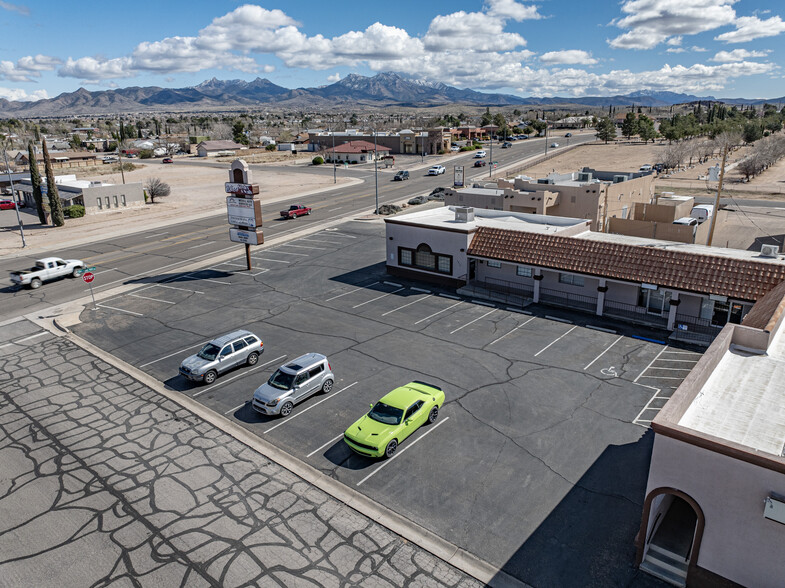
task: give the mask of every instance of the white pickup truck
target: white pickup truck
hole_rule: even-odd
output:
[[[27,270],[17,271],[11,272],[11,282],[16,285],[27,286],[33,289],[39,288],[43,282],[67,276],[72,277],[77,277],[81,275],[85,268],[85,264],[79,260],[65,260],[53,257],[37,260],[35,266]]]

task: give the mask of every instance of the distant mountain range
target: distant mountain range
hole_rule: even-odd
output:
[[[0,100],[0,116],[24,118],[128,113],[185,112],[235,110],[265,106],[314,110],[368,106],[427,107],[457,104],[486,107],[515,106],[586,106],[593,107],[626,106],[659,107],[698,101],[719,101],[732,104],[784,103],[785,97],[767,100],[719,99],[667,92],[641,91],[609,97],[520,97],[506,94],[486,93],[455,88],[444,84],[420,81],[392,73],[381,73],[371,77],[352,74],[333,84],[315,88],[286,89],[260,77],[252,81],[210,79],[196,86],[176,89],[156,87],[134,87],[90,92],[84,88],[52,98],[31,102]]]

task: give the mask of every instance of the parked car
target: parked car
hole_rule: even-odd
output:
[[[426,422],[432,424],[437,420],[440,409],[444,402],[445,396],[441,388],[423,382],[415,381],[395,389],[383,397],[375,404],[371,404],[371,410],[345,430],[344,441],[354,451],[362,455],[372,457],[392,457],[400,444]]]
[[[13,284],[21,286],[27,286],[33,289],[39,288],[44,282],[63,277],[77,277],[81,275],[86,265],[82,261],[73,259],[69,260],[65,260],[55,257],[50,257],[41,259],[36,261],[35,265],[28,270],[15,271],[11,272],[10,279]]]
[[[457,145],[453,145],[450,147],[450,151],[453,152],[458,152],[460,151],[460,147]]]
[[[440,175],[445,173],[446,171],[445,167],[441,165],[436,165],[431,167],[428,171],[428,175]]]
[[[510,142],[504,142],[501,147],[502,148],[510,148],[512,147],[512,143]]]
[[[166,157],[162,159],[162,163],[167,164],[171,164],[173,163],[173,159],[170,157]]]
[[[105,163],[109,163],[116,162],[120,159],[116,156],[106,156],[101,159]]]
[[[393,178],[393,180],[398,181],[408,180],[409,178],[409,171],[405,170],[401,170],[397,172]]]
[[[13,200],[9,200],[5,199],[4,200],[0,200],[0,210],[12,210],[16,208],[16,204]]]
[[[522,140],[526,140],[530,137],[529,136],[524,134],[517,137],[518,139]]]
[[[640,165],[639,171],[644,172],[653,170],[653,166],[649,164],[645,164],[641,166]]]
[[[209,385],[215,381],[218,375],[240,365],[252,366],[256,364],[260,355],[264,352],[263,342],[259,337],[247,330],[237,330],[214,339],[205,344],[198,353],[190,356],[183,361],[179,368],[179,373],[191,381],[202,382]]]
[[[480,150],[476,152],[474,157],[477,158],[482,158],[486,157],[487,154],[486,153],[484,150]]]
[[[286,210],[280,211],[280,215],[282,218],[289,219],[297,218],[297,217],[305,215],[310,215],[312,209],[303,205],[292,205]]]
[[[690,213],[690,217],[697,219],[698,223],[701,224],[712,217],[714,212],[714,205],[700,204],[693,207]]]
[[[278,415],[285,417],[291,413],[295,404],[299,403],[318,392],[327,394],[332,390],[334,383],[334,376],[326,356],[316,353],[308,353],[278,368],[272,375],[267,382],[256,389],[253,395],[252,406],[256,411],[266,415]]]
[[[474,163],[474,167],[483,167],[487,165],[487,164],[485,160],[479,160]]]
[[[554,142],[550,144],[551,149],[552,148],[558,148],[559,146],[559,144],[555,142]]]
[[[673,221],[673,224],[692,226],[695,226],[699,224],[698,219],[691,217],[683,217]]]

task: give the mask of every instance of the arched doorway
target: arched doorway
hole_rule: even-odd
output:
[[[705,524],[703,513],[696,501],[686,494],[678,490],[670,488],[661,488],[651,492],[646,499],[641,527],[636,542],[638,546],[638,562],[642,570],[675,585],[687,586],[688,577],[697,565],[698,554]]]

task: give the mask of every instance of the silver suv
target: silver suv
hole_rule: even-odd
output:
[[[255,365],[264,349],[262,340],[248,330],[238,330],[219,337],[205,344],[198,353],[187,358],[182,362],[179,368],[179,373],[191,381],[202,382],[206,384],[212,384],[219,374],[237,366],[244,364],[251,366]]]
[[[266,415],[279,415],[286,417],[292,412],[294,405],[306,399],[317,392],[329,393],[333,389],[334,375],[327,359],[324,355],[316,353],[308,353],[278,368],[265,384],[256,389],[253,396],[252,405],[255,410]]]

